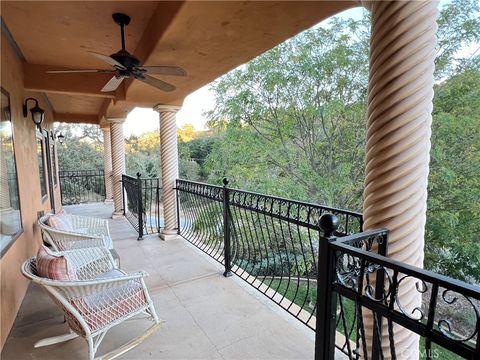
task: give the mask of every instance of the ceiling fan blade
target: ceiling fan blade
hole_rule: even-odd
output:
[[[111,78],[107,83],[101,90],[103,92],[108,92],[115,91],[119,86],[125,78],[124,76],[115,76]]]
[[[119,69],[126,69],[123,65],[111,57],[103,54],[98,53],[91,51],[89,51],[90,54],[103,61]]]
[[[47,73],[56,74],[79,73],[113,73],[116,71],[114,70],[99,70],[87,69],[83,69],[81,70],[53,70],[47,71]]]
[[[169,66],[142,66],[141,68],[146,70],[148,74],[159,74],[163,75],[182,76],[186,76],[187,74],[185,70],[179,67]]]
[[[144,78],[137,78],[137,79],[146,83],[150,85],[166,92],[170,92],[176,89],[177,88],[173,85],[148,75],[144,75]]]

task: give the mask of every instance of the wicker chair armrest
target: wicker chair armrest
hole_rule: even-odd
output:
[[[100,278],[87,280],[67,281],[49,280],[51,279],[40,278],[39,283],[42,284],[59,288],[66,298],[69,300],[81,299],[85,297],[98,294],[102,294],[108,291],[117,290],[122,291],[122,289],[136,283],[139,289],[141,289],[147,296],[148,292],[143,279],[149,275],[143,271],[131,274],[126,274],[123,276],[108,278]]]

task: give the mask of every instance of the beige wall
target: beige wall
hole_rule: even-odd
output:
[[[44,126],[47,130],[53,123],[52,113],[42,94],[25,92],[23,88],[23,74],[21,61],[11,47],[8,41],[2,32],[1,45],[1,85],[10,95],[11,114],[14,130],[14,141],[23,228],[23,232],[3,256],[0,261],[1,299],[1,315],[0,342],[2,349],[8,335],[28,286],[28,281],[20,274],[20,265],[29,257],[35,255],[41,241],[40,232],[36,225],[37,211],[49,211],[51,207],[49,196],[42,202],[40,194],[40,186],[36,151],[35,128],[30,115],[24,119],[22,112],[22,105],[25,98],[31,96],[39,100],[40,106],[46,110]],[[55,190],[56,205],[58,210],[60,201],[59,186]]]

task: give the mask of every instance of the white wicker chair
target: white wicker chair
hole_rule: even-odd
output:
[[[105,247],[109,249],[117,265],[120,266],[120,258],[118,254],[113,248],[113,243],[110,234],[107,220],[93,217],[66,214],[73,227],[74,231],[65,231],[56,229],[48,225],[47,219],[52,215],[48,214],[39,218],[38,223],[42,231],[44,241],[51,245],[54,251],[62,251],[74,249],[97,247]]]
[[[107,220],[98,218],[74,215],[69,214],[65,215],[69,220],[73,227],[74,231],[65,231],[56,229],[48,225],[48,218],[52,215],[48,214],[40,218],[38,222],[43,234],[44,240],[52,246],[55,251],[60,251],[80,248],[102,246],[113,249],[113,245],[108,226]]]
[[[123,346],[101,357],[112,359],[126,352],[139,344],[147,337],[155,332],[161,326],[143,278],[149,275],[143,271],[132,274],[127,274],[117,268],[109,250],[103,247],[97,247],[59,252],[57,254],[65,256],[77,269],[76,273],[79,280],[73,281],[67,281],[53,280],[38,276],[36,270],[36,258],[32,257],[22,265],[22,272],[24,276],[43,287],[54,301],[63,311],[72,333],[41,340],[33,346],[37,347],[49,345],[69,340],[79,336],[85,338],[88,344],[89,360],[94,359],[97,350],[108,330],[117,325],[137,315],[143,314],[155,323],[146,332]]]

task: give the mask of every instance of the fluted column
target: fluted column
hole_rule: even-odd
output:
[[[105,190],[105,203],[113,203],[113,194],[112,171],[112,156],[111,143],[110,126],[106,126],[101,128],[103,135],[103,146],[104,154],[103,152],[104,168]]]
[[[160,149],[162,178],[163,200],[164,228],[161,230],[160,237],[165,240],[175,237],[177,233],[176,204],[175,181],[178,177],[179,172],[178,167],[178,152],[177,143],[176,120],[176,113],[179,109],[179,106],[165,105],[158,105],[153,109],[159,113],[160,127]]]
[[[364,3],[371,11],[372,25],[370,51],[370,70],[368,100],[368,120],[366,140],[366,158],[364,200],[364,230],[385,227],[390,230],[388,256],[405,263],[422,267],[424,256],[424,231],[425,225],[432,112],[434,62],[437,24],[437,3],[433,1],[373,1]],[[408,359],[418,358],[419,337],[403,328],[394,326],[397,357]],[[398,296],[403,308],[415,318],[418,314],[412,310],[421,305],[421,295],[414,286],[416,282],[410,279],[402,283]],[[387,328],[382,331],[384,353],[389,354]],[[366,325],[371,328],[367,333],[371,338],[372,321],[366,316]]]
[[[111,150],[112,166],[112,185],[113,191],[114,211],[111,218],[118,218],[123,216],[123,194],[121,180],[122,174],[125,174],[125,154],[124,145],[123,124],[126,118],[108,118],[107,121],[110,125]]]

